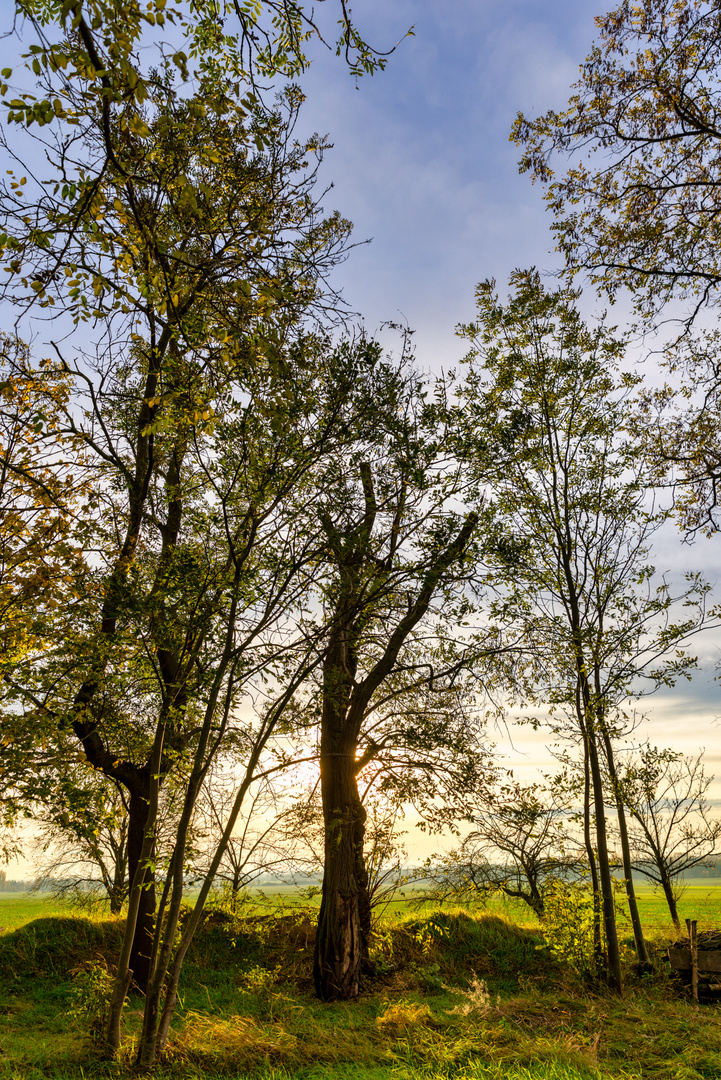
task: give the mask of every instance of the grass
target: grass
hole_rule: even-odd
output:
[[[721,1029],[718,1005],[693,1006],[670,984],[663,970],[641,980],[629,974],[628,991],[621,1000],[589,992],[545,951],[534,917],[500,900],[484,911],[398,909],[387,917],[375,946],[376,972],[358,1003],[322,1005],[312,996],[313,910],[292,910],[289,897],[235,921],[220,912],[212,916],[188,958],[170,1052],[156,1074],[158,1080],[197,1080],[222,1076],[228,1080],[717,1080],[721,1074]],[[111,962],[119,944],[119,921],[76,917],[40,899],[15,895],[0,900],[0,925],[9,927],[0,937],[0,1080],[81,1080],[129,1077],[130,1045],[123,1060],[110,1066],[95,1060],[72,1013],[82,1006],[83,975],[70,976],[91,962]],[[721,926],[721,887],[693,882],[682,902],[681,913],[698,917],[703,926]],[[641,907],[649,927],[658,923],[660,937],[674,937],[673,928],[652,890],[641,888]],[[127,1009],[126,1026],[131,1040],[140,1022],[141,1002],[133,998]]]
[[[15,930],[36,918],[66,915],[72,912],[67,904],[42,895],[19,893],[6,893],[0,892],[0,934],[11,932]]]

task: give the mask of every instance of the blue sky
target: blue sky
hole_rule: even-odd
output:
[[[412,23],[416,34],[400,43],[384,72],[355,84],[333,55],[319,55],[302,82],[307,94],[300,129],[328,134],[333,145],[322,174],[335,185],[324,202],[353,220],[356,240],[373,240],[354,251],[336,278],[352,307],[361,312],[370,331],[386,320],[404,319],[415,332],[415,350],[422,367],[436,371],[456,365],[465,349],[453,333],[456,323],[472,319],[474,286],[481,278],[496,277],[501,292],[513,267],[534,265],[551,274],[559,268],[541,189],[517,171],[518,150],[507,137],[518,110],[534,115],[564,105],[595,34],[594,16],[604,13],[597,0],[559,0],[555,2],[458,0],[451,4],[432,0],[369,0],[353,9],[361,28],[379,48],[395,42]],[[638,704],[650,717],[637,734],[691,754],[705,746],[710,770],[721,776],[720,690],[714,678],[721,654],[718,633],[696,638],[692,651],[700,656],[700,670],[693,680]],[[682,546],[677,530],[669,528],[660,538],[653,558],[659,568],[674,573],[697,567],[713,580],[721,578],[721,538]],[[553,768],[544,732],[521,727],[513,732],[513,747],[502,732],[497,737],[519,777],[531,779],[539,768]],[[590,293],[581,302],[588,313],[604,306]],[[622,313],[614,310],[611,321],[622,323]],[[721,779],[714,793],[721,796]]]
[[[372,239],[372,243],[355,251],[338,277],[352,306],[362,313],[369,329],[402,315],[416,332],[416,348],[421,364],[436,369],[453,363],[463,350],[452,334],[455,324],[472,316],[474,287],[480,279],[493,275],[502,286],[513,267],[533,265],[553,271],[558,266],[541,191],[517,171],[518,150],[507,138],[517,111],[535,113],[563,105],[592,39],[597,4],[582,0],[542,3],[517,0],[502,4],[472,0],[441,3],[436,0],[397,0],[392,4],[370,0],[354,9],[361,27],[379,47],[394,42],[413,23],[416,36],[402,40],[383,73],[354,83],[334,55],[318,55],[302,84],[308,94],[300,126],[329,135],[334,145],[322,173],[336,185],[324,202],[353,220],[356,240]]]

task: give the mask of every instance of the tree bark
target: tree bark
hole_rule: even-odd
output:
[[[650,959],[645,941],[634,887],[630,848],[624,806],[618,795],[616,805],[618,819],[625,884],[634,937],[636,952],[639,964],[649,966]]]
[[[622,987],[620,959],[615,912],[615,906],[606,831],[603,782],[594,732],[587,723],[588,756],[596,824],[596,833],[598,860],[598,868],[601,888],[603,921],[605,934],[608,966],[608,984],[611,989],[620,994]]]
[[[678,930],[682,929],[678,913],[675,895],[674,896],[671,880],[665,876],[661,883],[668,906],[669,910],[674,926]]]
[[[589,864],[593,896],[594,940],[594,953],[597,972],[600,970],[603,959],[603,953],[601,929],[601,915],[600,888],[596,858],[591,836],[591,785],[587,737],[585,731],[585,725],[581,724],[584,735],[584,788],[583,827],[584,843]]]
[[[145,873],[145,881],[139,900],[138,912],[130,958],[129,966],[133,974],[133,986],[144,994],[147,990],[154,931],[155,895],[155,881],[152,869],[147,867]],[[132,882],[139,863],[148,816],[149,796],[149,771],[145,769],[139,772],[137,787],[131,791],[129,803],[128,848],[128,865],[129,881]]]
[[[322,1000],[354,1000],[358,995],[362,970],[368,959],[368,945],[370,930],[370,904],[367,873],[363,855],[366,814],[358,794],[355,758],[355,740],[351,747],[337,739],[326,739],[335,749],[321,746],[321,779],[325,832],[325,859],[322,896],[318,922],[314,960],[314,979],[316,992]]]
[[[643,938],[643,934],[634,885],[634,869],[631,865],[630,846],[628,839],[628,828],[626,824],[626,810],[616,771],[616,765],[610,733],[604,718],[599,718],[599,725],[611,781],[618,823],[618,835],[621,839],[621,855],[624,871],[624,879],[631,925],[634,930],[634,939],[638,961],[645,968],[649,968],[651,963],[647,946]],[[597,693],[600,698],[599,678],[597,674]]]

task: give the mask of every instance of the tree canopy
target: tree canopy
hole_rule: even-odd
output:
[[[717,4],[704,0],[625,0],[607,15],[597,18],[599,41],[586,58],[566,109],[531,118],[519,114],[511,136],[523,149],[520,168],[547,185],[547,202],[555,217],[552,228],[572,274],[584,269],[593,283],[613,297],[624,286],[641,314],[653,317],[673,296],[691,301],[691,316],[705,303],[718,304],[721,267],[719,256],[721,193],[718,168],[721,161],[721,14]],[[571,157],[570,167],[558,175],[556,160]]]

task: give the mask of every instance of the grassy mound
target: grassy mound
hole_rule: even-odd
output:
[[[368,989],[379,989],[403,975],[404,985],[432,991],[449,982],[466,982],[477,976],[500,988],[517,989],[525,978],[539,979],[552,971],[556,974],[557,965],[549,955],[537,930],[520,927],[499,916],[485,913],[474,916],[461,909],[446,909],[379,926],[373,938],[371,952],[373,974],[364,980]],[[315,911],[299,908],[296,912],[233,918],[222,912],[212,912],[187,958],[192,968],[206,977],[234,965],[242,982],[246,972],[260,967],[275,974],[277,984],[292,984],[304,990],[312,986],[312,964],[315,939]]]
[[[101,958],[107,962],[113,962],[120,949],[123,924],[121,919],[98,921],[80,917],[56,916],[37,919],[0,938],[0,977],[5,980],[55,978],[66,978],[69,972],[90,960]]]
[[[536,931],[518,926],[497,915],[487,914],[472,915],[458,908],[457,910],[436,910],[422,918],[405,920],[392,933],[393,952],[404,966],[424,960],[437,963],[441,974],[451,979],[467,977],[469,971],[488,979],[517,980],[519,976],[538,974],[548,969],[550,959],[544,947],[542,936]]]
[[[374,936],[372,955],[377,973],[368,976],[359,1002],[319,1003],[309,984],[314,942],[314,911],[285,909],[272,914],[235,916],[212,909],[189,957],[167,1054],[154,1075],[161,1080],[402,1080],[718,1080],[721,1057],[721,1027],[716,1006],[698,1006],[674,993],[663,979],[630,979],[625,997],[587,991],[547,954],[537,930],[520,927],[495,914],[443,909],[385,922]],[[101,957],[111,966],[119,947],[122,921],[46,917],[0,939],[0,1043],[0,1080],[81,1080],[90,1076],[119,1080],[132,1077],[133,1046],[142,1020],[140,1000],[132,999],[124,1015],[126,1043],[117,1063],[101,1065],[88,1043],[81,988],[67,973]]]
[[[369,987],[379,987],[405,973],[407,983],[428,990],[439,989],[444,982],[464,982],[475,975],[508,988],[517,987],[522,976],[538,976],[548,969],[550,960],[537,933],[513,924],[496,915],[484,914],[473,916],[461,910],[440,910],[383,926],[374,937],[372,953],[375,973],[369,980]],[[314,911],[300,908],[294,912],[240,917],[211,909],[187,957],[188,975],[211,985],[217,978],[243,981],[249,971],[261,969],[273,974],[274,981],[307,989],[311,986],[313,949],[315,938]],[[0,938],[0,978],[63,978],[88,961],[100,959],[112,967],[118,954],[122,937],[123,919],[101,920],[65,916],[39,918]]]

